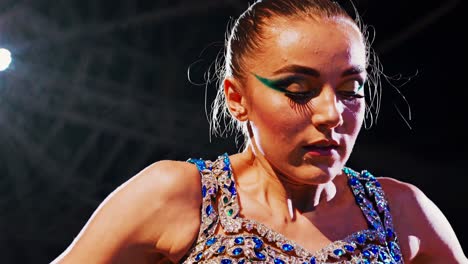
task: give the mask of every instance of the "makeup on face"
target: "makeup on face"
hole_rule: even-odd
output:
[[[310,80],[311,77],[318,77],[321,75],[314,69],[296,65],[292,65],[283,68],[275,73],[290,72],[291,69],[299,70],[299,74],[292,75],[276,79],[271,79],[260,76],[254,73],[252,73],[256,78],[259,81],[267,87],[283,93],[288,97],[294,101],[304,103],[304,101],[308,101],[320,93],[322,84],[319,82]],[[364,98],[364,95],[359,93],[364,87],[364,80],[358,79],[347,79],[337,89],[337,93],[346,100],[352,100]],[[361,72],[359,69],[351,68],[343,73],[343,76],[359,74]]]

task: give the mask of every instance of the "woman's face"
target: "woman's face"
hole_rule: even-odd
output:
[[[289,181],[302,184],[316,184],[328,181],[340,173],[351,152],[363,122],[365,107],[363,84],[365,80],[366,54],[362,38],[357,28],[345,20],[322,20],[316,21],[308,19],[300,21],[290,19],[279,23],[272,23],[266,30],[267,36],[262,43],[258,53],[251,54],[247,62],[248,76],[245,81],[245,100],[253,137],[259,154],[264,156],[274,169]]]

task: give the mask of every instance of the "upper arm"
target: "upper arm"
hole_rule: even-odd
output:
[[[468,263],[460,244],[453,229],[447,219],[438,207],[418,188],[414,185],[387,178],[381,181],[389,200],[396,230],[403,239],[401,239],[407,248],[406,252],[412,263]],[[397,210],[392,210],[394,206]]]
[[[159,161],[147,167],[111,193],[99,206],[81,231],[64,253],[56,259],[53,263],[110,263],[114,261],[126,250],[130,248],[139,248],[147,252],[152,251],[161,253],[173,259],[183,256],[196,237],[199,225],[194,219],[199,219],[199,209],[201,204],[200,181],[197,169],[191,164],[173,161]]]

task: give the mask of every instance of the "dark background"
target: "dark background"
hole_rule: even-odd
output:
[[[0,263],[48,263],[66,248],[101,201],[115,188],[152,162],[163,159],[185,160],[189,157],[215,158],[220,153],[237,151],[233,137],[213,139],[210,144],[208,125],[205,115],[205,86],[188,82],[187,71],[190,67],[192,82],[203,83],[205,73],[221,48],[229,18],[238,16],[248,5],[245,0],[224,0],[136,1],[130,0],[94,1],[0,0],[0,47],[8,48],[13,53],[13,62],[9,69],[0,73]],[[349,164],[356,169],[368,169],[376,175],[389,176],[415,184],[435,202],[450,221],[466,253],[468,249],[468,229],[463,214],[468,208],[468,196],[465,184],[467,158],[466,125],[466,44],[461,41],[467,30],[460,23],[466,14],[462,12],[461,1],[382,1],[354,0],[365,23],[376,28],[373,46],[380,57],[386,74],[395,78],[392,83],[397,86],[408,102],[411,112],[403,99],[388,82],[383,82],[382,109],[377,123],[370,130],[363,130]],[[213,98],[216,89],[212,85],[207,88],[208,99]]]

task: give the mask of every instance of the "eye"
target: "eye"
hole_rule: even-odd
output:
[[[338,86],[337,92],[343,99],[348,100],[354,100],[364,98],[364,91],[363,86],[364,88],[364,82],[357,80],[350,80],[343,83],[339,88]]]
[[[284,93],[286,96],[295,102],[301,104],[307,103],[312,98],[318,95],[320,89],[313,89],[314,85],[307,79],[295,76],[287,77],[283,79],[277,80],[272,83],[273,88]]]
[[[311,100],[311,99],[319,94],[322,85],[313,79],[295,75],[276,79],[274,80],[269,79],[253,74],[257,79],[266,86],[270,88],[278,91],[283,93],[290,99],[296,103],[301,104],[305,104]]]
[[[307,88],[307,83],[305,79],[303,78],[298,77],[294,76],[289,76],[291,77],[287,77],[280,79],[272,81],[271,85],[276,89],[280,91],[286,92],[297,93],[305,92]]]

